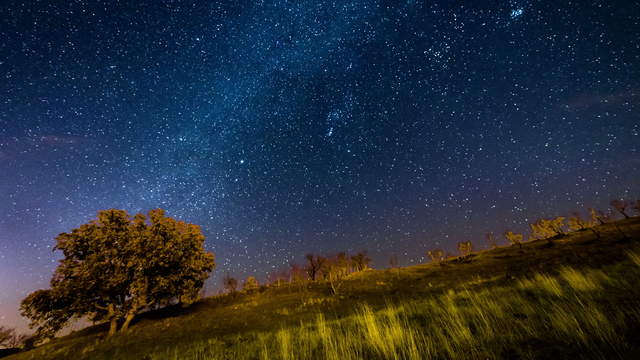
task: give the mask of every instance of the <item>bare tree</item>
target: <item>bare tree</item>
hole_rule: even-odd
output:
[[[495,236],[493,233],[494,232],[487,232],[485,236],[488,244],[491,249],[494,249],[498,247]]]
[[[359,252],[355,255],[351,256],[351,260],[353,267],[355,271],[361,271],[366,270],[371,262],[371,258],[368,256],[366,251],[362,251],[360,252]]]
[[[327,265],[327,259],[321,256],[315,256],[310,253],[305,256],[307,261],[307,265],[305,268],[305,270],[312,281],[315,281],[322,272],[323,268]]]
[[[609,214],[605,214],[604,212],[596,210],[593,208],[589,208],[590,215],[592,220],[592,222],[602,225],[610,222],[611,221],[611,217]]]
[[[613,199],[610,203],[613,209],[614,209],[620,213],[625,217],[623,218],[629,218],[629,216],[626,212],[626,208],[630,205],[627,201],[617,199]]]

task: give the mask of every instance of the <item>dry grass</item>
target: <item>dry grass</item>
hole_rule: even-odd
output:
[[[595,241],[589,232],[576,233],[556,242],[550,247],[543,241],[524,244],[522,250],[516,247],[506,247],[476,254],[467,262],[422,265],[388,271],[371,271],[359,274],[344,284],[341,296],[330,296],[322,283],[296,284],[249,296],[211,298],[184,312],[150,315],[134,326],[128,335],[104,340],[99,330],[88,331],[63,338],[29,352],[10,356],[10,360],[35,359],[291,359],[395,359],[607,358],[640,358],[640,288],[636,285],[640,275],[640,252],[634,251],[635,241],[621,241],[618,233],[603,226],[603,241]],[[640,235],[640,221],[630,219],[624,231]]]
[[[615,277],[622,274],[619,267],[582,271],[563,266],[558,275],[537,274],[530,279],[517,281],[514,286],[493,287],[477,290],[462,288],[425,300],[391,304],[376,312],[364,303],[354,315],[337,320],[327,320],[323,314],[317,314],[315,321],[273,331],[252,333],[242,337],[219,341],[215,339],[178,345],[160,352],[149,352],[149,359],[320,359],[340,360],[361,359],[501,359],[506,357],[527,358],[553,358],[561,351],[562,357],[595,358],[627,358],[634,350],[626,335],[632,320],[640,318],[640,302],[636,301],[612,308],[607,300],[609,292],[628,291],[634,287],[634,279],[640,278],[640,263],[629,262],[624,271],[625,277]],[[637,253],[629,253],[629,259],[640,258]]]

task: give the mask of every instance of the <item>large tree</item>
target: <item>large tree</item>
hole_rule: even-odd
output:
[[[174,301],[187,305],[197,301],[199,291],[215,266],[213,254],[204,251],[204,238],[198,226],[173,219],[164,215],[164,211],[160,209],[150,211],[147,216],[140,214],[131,217],[126,211],[113,209],[99,212],[97,219],[56,237],[55,249],[62,251],[64,256],[54,274],[50,289],[34,291],[21,302],[21,313],[31,320],[31,326],[38,328],[37,335],[51,337],[71,319],[86,317],[93,321],[106,321],[110,322],[109,335],[113,335],[117,330],[118,324],[122,322],[121,331],[126,331],[133,318],[142,310],[166,305]]]

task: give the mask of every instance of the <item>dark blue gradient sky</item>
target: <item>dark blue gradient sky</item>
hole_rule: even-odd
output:
[[[0,324],[25,328],[16,311],[21,298],[34,289],[46,287],[59,255],[51,252],[55,236],[93,218],[99,209],[123,208],[135,213],[162,206],[171,216],[201,225],[218,265],[207,287],[213,292],[225,271],[240,277],[265,274],[302,259],[304,253],[368,250],[376,267],[385,267],[393,254],[405,265],[422,261],[426,248],[438,247],[454,250],[456,241],[474,240],[480,248],[485,231],[523,230],[538,217],[565,214],[591,206],[606,208],[610,198],[640,198],[640,4],[635,1],[303,1],[16,1],[0,3]]]

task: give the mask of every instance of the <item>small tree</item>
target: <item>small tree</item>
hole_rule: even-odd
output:
[[[341,252],[331,259],[327,261],[327,265],[323,275],[329,282],[332,291],[335,296],[338,293],[339,289],[343,283],[343,279],[350,273],[351,264],[346,254]]]
[[[573,216],[570,216],[567,223],[568,227],[571,231],[582,231],[592,227],[592,224],[587,220],[583,220],[581,217],[579,213],[574,213]]]
[[[610,203],[613,209],[614,209],[620,213],[625,217],[623,218],[629,218],[629,216],[626,212],[626,210],[629,205],[630,204],[626,201],[617,199],[613,199]]]
[[[561,216],[554,219],[540,219],[535,223],[529,225],[532,231],[532,235],[534,239],[546,239],[550,242],[554,236],[563,235],[565,234],[564,229],[563,230],[565,218]]]
[[[305,270],[309,276],[309,277],[314,282],[317,278],[323,271],[327,264],[327,259],[321,256],[315,256],[310,253],[305,256],[307,262],[307,266],[306,264]]]
[[[258,290],[259,286],[259,284],[256,278],[252,276],[248,276],[243,285],[243,291],[247,292],[248,293],[252,293]]]
[[[465,242],[458,242],[457,244],[457,248],[460,253],[461,256],[465,256],[470,254],[472,251],[472,243],[469,241]]]
[[[237,279],[230,276],[227,272],[223,279],[223,286],[226,292],[229,293],[235,293],[237,290],[238,283]]]
[[[609,214],[605,214],[604,212],[596,210],[593,208],[589,208],[590,216],[593,223],[603,225],[610,222],[611,221],[611,217]]]
[[[443,250],[441,249],[434,249],[427,251],[427,256],[432,260],[430,261],[435,262],[437,263],[443,260],[444,260],[445,254]]]
[[[367,269],[368,268],[371,261],[371,258],[367,255],[366,251],[362,251],[360,252],[359,252],[355,255],[351,256],[351,261],[353,265],[354,270],[357,271],[362,271]]]
[[[597,239],[600,239],[600,233],[594,228],[597,224],[597,220],[593,220],[593,216],[591,221],[582,219],[579,213],[574,213],[574,215],[568,218],[568,226],[570,230],[575,231],[580,231],[589,230],[593,232]]]
[[[522,248],[523,235],[518,233],[514,233],[511,231],[506,231],[504,235],[507,240],[514,245],[518,245],[521,250]]]
[[[16,348],[21,347],[24,342],[29,336],[24,334],[17,333],[15,329],[6,327],[0,326],[0,348]]]

